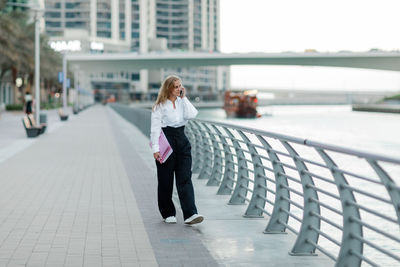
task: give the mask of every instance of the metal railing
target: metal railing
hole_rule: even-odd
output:
[[[207,179],[208,186],[218,186],[217,194],[230,195],[229,204],[236,205],[247,205],[244,217],[255,218],[269,215],[264,234],[284,234],[287,230],[298,236],[289,255],[315,255],[317,250],[336,262],[336,266],[400,266],[400,185],[400,160],[284,135],[222,123],[200,120],[189,121],[186,129],[187,134],[192,144],[193,164],[193,172],[198,174],[198,179]],[[148,124],[140,123],[135,125],[148,132]],[[146,119],[141,121],[150,120],[150,111],[147,111]]]

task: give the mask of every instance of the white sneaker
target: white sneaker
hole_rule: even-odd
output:
[[[204,219],[203,215],[195,214],[193,215],[184,221],[185,224],[189,224],[189,225],[201,223]]]
[[[173,224],[177,223],[176,217],[174,216],[170,216],[164,219],[165,224],[166,223],[169,224]]]

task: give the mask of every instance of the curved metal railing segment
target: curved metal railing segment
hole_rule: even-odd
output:
[[[218,194],[230,194],[229,204],[246,204],[247,208],[243,216],[248,217],[260,217],[267,214],[269,218],[264,234],[292,232],[298,236],[289,255],[315,255],[317,250],[335,261],[337,266],[360,266],[365,264],[375,266],[398,266],[400,262],[400,188],[398,184],[400,179],[400,160],[383,156],[265,131],[222,123],[195,119],[189,122],[186,131],[192,143],[194,161],[193,170],[200,173],[201,179],[208,179],[207,185],[219,186]]]
[[[230,196],[228,204],[235,205],[247,205],[244,217],[260,217],[267,214],[268,221],[263,233],[270,234],[283,234],[289,231],[298,236],[289,255],[315,255],[317,250],[335,261],[335,266],[400,266],[400,159],[388,157],[275,133],[217,122],[196,119],[189,122],[186,128],[187,135],[192,145],[193,165],[192,171],[199,174],[199,178],[206,179],[209,186],[219,186],[217,194]],[[145,133],[149,136],[150,124],[150,111],[114,104],[110,106]]]

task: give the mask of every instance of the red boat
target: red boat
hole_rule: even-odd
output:
[[[256,118],[261,117],[257,110],[258,99],[256,95],[257,91],[255,89],[250,91],[237,92],[227,91],[225,92],[224,105],[224,109],[228,117],[247,118]]]

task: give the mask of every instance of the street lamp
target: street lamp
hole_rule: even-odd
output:
[[[35,22],[35,95],[36,103],[35,114],[36,120],[39,124],[40,120],[39,116],[40,112],[40,28],[39,13],[43,11],[45,11],[39,7],[21,3],[13,3],[7,2],[7,5],[11,6],[24,7],[28,8],[34,11],[35,17],[34,16]]]

